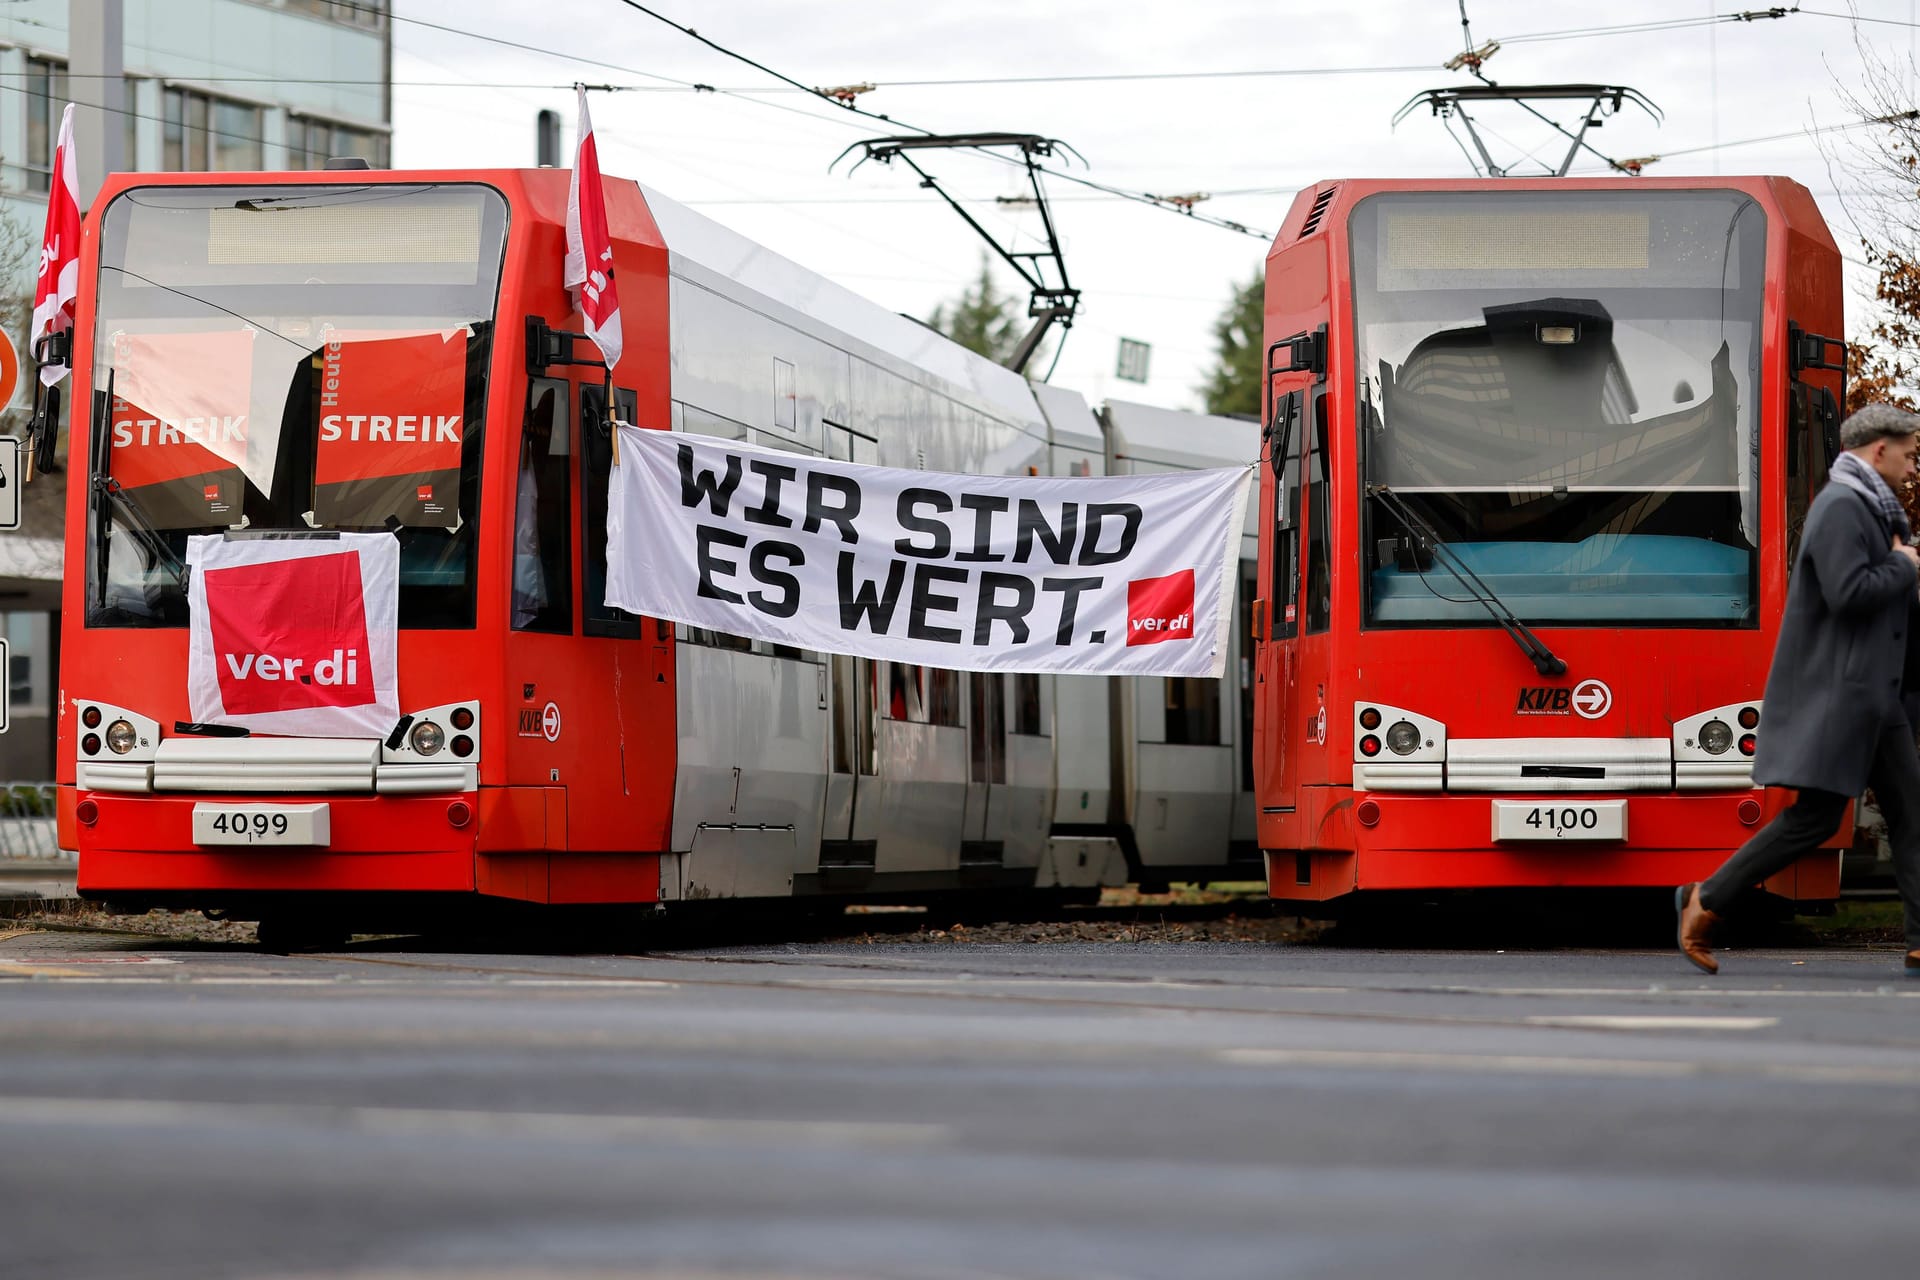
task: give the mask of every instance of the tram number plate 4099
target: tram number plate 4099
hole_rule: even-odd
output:
[[[292,805],[196,803],[192,815],[192,840],[198,846],[327,846],[330,838],[329,807],[326,803]]]
[[[1581,840],[1620,840],[1626,837],[1626,800],[1552,802],[1544,799],[1540,801],[1493,801],[1493,840],[1509,842],[1547,842]]]

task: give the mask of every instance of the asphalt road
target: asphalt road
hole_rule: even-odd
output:
[[[0,941],[0,1275],[26,1277],[807,1277],[1530,1277],[1903,1275],[1920,1234],[1920,992],[1890,951],[1733,952],[1717,980],[1696,975],[1669,952],[1402,953],[1251,944],[1040,946],[808,945],[640,956],[450,955],[368,950],[292,958],[33,932]]]

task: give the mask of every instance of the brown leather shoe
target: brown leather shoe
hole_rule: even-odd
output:
[[[1712,934],[1720,918],[1700,903],[1700,887],[1697,882],[1680,887],[1676,892],[1675,900],[1678,913],[1678,946],[1685,958],[1697,968],[1708,974],[1717,974],[1718,964],[1712,953]]]

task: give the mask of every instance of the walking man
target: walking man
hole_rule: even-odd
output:
[[[1893,487],[1914,474],[1920,441],[1920,418],[1890,405],[1874,403],[1852,414],[1840,425],[1842,452],[1808,512],[1767,684],[1753,778],[1756,784],[1797,788],[1797,800],[1731,856],[1709,879],[1677,890],[1679,946],[1686,958],[1705,973],[1718,972],[1711,939],[1721,914],[1738,895],[1819,846],[1837,829],[1849,801],[1870,784],[1888,824],[1896,880],[1905,906],[1906,969],[1920,977],[1920,753],[1902,702],[1902,682],[1920,588],[1920,554],[1908,543],[1913,531]]]

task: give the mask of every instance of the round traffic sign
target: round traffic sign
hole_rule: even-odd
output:
[[[13,341],[4,328],[0,326],[0,409],[10,406],[20,386],[20,360]]]

